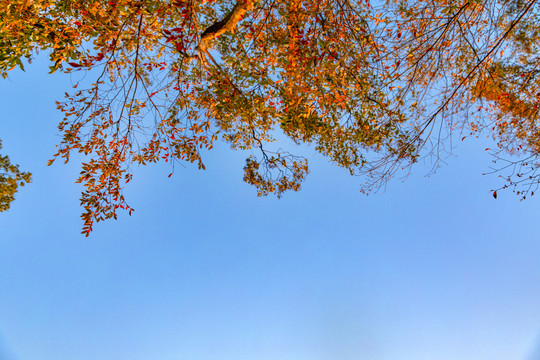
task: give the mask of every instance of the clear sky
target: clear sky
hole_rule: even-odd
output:
[[[125,193],[136,211],[117,220],[98,224],[90,238],[80,236],[79,184],[73,184],[80,169],[74,164],[45,166],[59,140],[56,126],[61,116],[54,104],[70,86],[70,78],[63,74],[47,75],[46,64],[38,61],[25,72],[16,71],[0,84],[0,134],[6,154],[23,169],[34,172],[34,182],[20,191],[9,212],[0,214],[0,359],[14,360],[154,360],[469,360],[540,360],[540,203],[536,197],[521,203],[511,192],[501,192],[497,201],[488,192],[498,184],[496,176],[481,176],[490,164],[485,141],[467,140],[457,146],[454,157],[435,176],[424,177],[428,167],[419,166],[406,182],[392,181],[386,191],[366,197],[358,192],[360,182],[318,156],[310,159],[311,173],[300,192],[286,194],[283,199],[257,198],[255,190],[241,181],[244,155],[221,145],[207,154],[206,171],[178,167],[172,179],[166,166],[135,167],[135,178]]]

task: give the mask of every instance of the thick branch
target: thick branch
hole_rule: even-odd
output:
[[[199,48],[200,53],[205,53],[210,41],[226,32],[233,32],[238,22],[243,18],[244,14],[252,8],[255,0],[238,0],[238,1],[231,11],[226,15],[224,19],[213,24],[209,27],[201,34],[201,38]]]

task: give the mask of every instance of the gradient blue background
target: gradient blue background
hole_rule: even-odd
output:
[[[72,84],[64,74],[47,75],[46,63],[38,61],[24,72],[16,71],[0,83],[0,138],[11,160],[34,173],[34,182],[20,191],[10,212],[0,214],[0,359],[41,360],[113,359],[252,360],[516,360],[539,360],[540,331],[540,207],[536,197],[521,203],[511,192],[501,193],[495,201],[488,191],[500,184],[495,176],[482,176],[491,160],[484,150],[488,140],[467,140],[457,146],[454,157],[432,177],[424,178],[430,167],[420,165],[406,182],[392,181],[386,191],[367,197],[358,193],[360,179],[351,177],[319,156],[310,158],[311,173],[300,193],[288,193],[283,199],[257,198],[254,189],[241,181],[245,154],[232,151],[223,144],[207,154],[207,171],[178,167],[173,177],[168,179],[169,167],[161,165],[136,168],[134,180],[125,192],[135,212],[98,225],[89,239],[80,235],[79,184],[73,184],[80,170],[76,164],[45,166],[59,140],[56,126],[61,116],[54,104]]]

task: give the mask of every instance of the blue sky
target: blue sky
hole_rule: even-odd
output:
[[[2,153],[34,174],[33,183],[21,190],[10,212],[0,214],[0,358],[26,360],[90,359],[283,360],[456,360],[540,360],[540,267],[539,204],[536,198],[522,202],[510,192],[502,192],[495,201],[488,192],[498,184],[496,176],[481,176],[490,166],[486,140],[460,142],[448,165],[429,178],[424,177],[430,166],[418,166],[406,182],[392,181],[386,191],[366,197],[358,192],[360,182],[318,156],[310,158],[311,172],[300,193],[287,193],[283,199],[257,198],[255,190],[241,181],[244,155],[222,145],[207,154],[206,171],[178,167],[173,178],[167,178],[170,169],[161,165],[136,168],[134,180],[125,192],[135,212],[116,221],[98,224],[90,239],[80,235],[79,185],[73,183],[80,171],[76,162],[45,167],[59,139],[56,127],[61,115],[53,105],[70,87],[70,78],[62,74],[47,75],[46,63],[38,61],[24,72],[16,71],[0,85]]]

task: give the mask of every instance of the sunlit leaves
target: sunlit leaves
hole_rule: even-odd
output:
[[[275,139],[285,136],[297,144],[307,144],[352,175],[363,175],[362,192],[380,187],[396,173],[409,168],[421,158],[432,155],[436,160],[444,155],[446,141],[455,132],[475,135],[485,129],[495,136],[503,153],[519,153],[535,158],[540,152],[540,132],[537,122],[537,96],[540,92],[538,45],[540,30],[535,1],[472,0],[468,1],[431,0],[289,0],[285,1],[221,0],[121,0],[107,1],[55,0],[0,1],[0,74],[5,75],[39,50],[49,50],[52,71],[62,68],[66,73],[87,73],[96,80],[88,87],[74,88],[57,107],[65,114],[58,127],[63,136],[55,156],[67,162],[74,151],[86,155],[78,181],[85,187],[81,199],[85,235],[90,233],[94,222],[117,217],[116,209],[132,210],[123,197],[122,189],[133,177],[132,165],[160,162],[193,164],[204,171],[204,151],[212,149],[215,140],[225,141],[233,149],[247,152],[243,180],[256,187],[258,195],[283,194],[286,190],[298,190],[308,171],[307,160],[284,151]],[[534,173],[535,160],[526,165]]]
[[[32,175],[27,172],[21,172],[18,165],[12,165],[8,156],[2,156],[0,153],[0,212],[8,210],[20,186],[23,186],[31,181]],[[0,140],[0,149],[2,148],[2,144]]]

